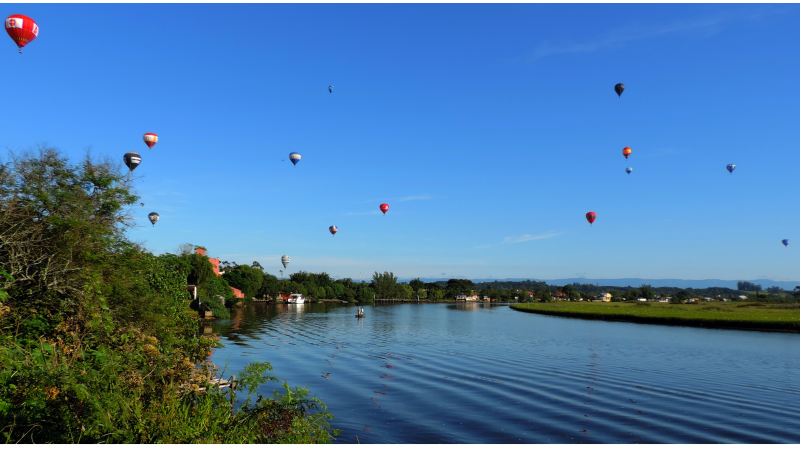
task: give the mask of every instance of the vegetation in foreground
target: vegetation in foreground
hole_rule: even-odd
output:
[[[0,443],[295,443],[329,442],[337,430],[330,430],[325,406],[302,389],[291,389],[284,381],[282,392],[265,399],[256,392],[266,382],[277,382],[268,363],[253,363],[241,372],[234,387],[221,389],[209,383],[217,369],[204,361],[216,340],[197,335],[199,320],[189,308],[190,299],[186,287],[189,270],[172,255],[155,256],[125,238],[123,231],[133,224],[130,215],[138,200],[118,165],[109,161],[95,162],[89,157],[74,167],[55,149],[44,149],[33,155],[13,156],[8,164],[0,167]]]
[[[541,314],[591,319],[628,321],[633,322],[689,326],[717,327],[741,329],[775,330],[800,332],[800,304],[726,303],[674,304],[664,304],[648,302],[624,303],[583,303],[558,302],[554,303],[535,303],[511,305],[511,309]]]

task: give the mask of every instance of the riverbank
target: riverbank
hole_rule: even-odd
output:
[[[622,321],[638,323],[763,331],[791,332],[796,333],[800,332],[800,307],[780,304],[755,304],[749,303],[673,304],[639,303],[576,303],[558,302],[556,303],[534,303],[509,305],[513,310],[539,314],[595,320]]]

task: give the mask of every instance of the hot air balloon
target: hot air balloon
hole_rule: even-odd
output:
[[[291,153],[290,153],[289,157],[291,161],[292,163],[293,161],[294,167],[301,159],[301,155],[298,153],[293,153],[295,152]]]
[[[389,209],[389,205],[385,203],[381,204],[380,204],[379,208],[383,213],[385,216],[385,214]]]
[[[160,218],[159,214],[155,212],[151,212],[148,216],[148,218],[153,225],[154,226],[159,219]]]
[[[129,152],[124,155],[124,162],[129,169],[131,173],[141,162],[141,157],[138,153],[134,152]]]
[[[285,268],[287,267],[290,261],[290,259],[288,255],[283,255],[281,258],[281,262]]]
[[[334,86],[328,86],[329,93],[332,93],[333,87]]]
[[[329,230],[332,235],[335,235],[338,230],[338,228],[334,225],[333,225],[329,227]]]
[[[623,92],[625,88],[625,86],[623,83],[619,83],[615,85],[614,89],[615,91],[618,95],[618,97],[621,97],[621,95]]]
[[[19,47],[19,53],[22,53],[22,47],[24,47],[38,36],[39,28],[35,21],[28,17],[23,15],[16,14],[8,17],[5,22],[5,28],[8,34]]]
[[[158,140],[158,136],[156,134],[152,133],[145,133],[143,137],[143,139],[146,145],[151,149],[156,144]]]
[[[142,207],[146,205],[144,203],[140,203],[140,204]]]
[[[633,152],[632,151],[630,147],[624,147],[622,151],[622,152],[626,159],[628,159],[629,155]]]
[[[625,170],[629,175],[632,171],[632,168],[630,167],[626,168]]]
[[[782,242],[784,246],[788,246],[790,242],[788,239],[784,239],[780,242]]]
[[[589,212],[586,214],[586,218],[590,225],[594,222],[597,216],[595,212]]]
[[[728,164],[726,167],[729,172],[732,173],[734,170],[736,166],[735,164]]]

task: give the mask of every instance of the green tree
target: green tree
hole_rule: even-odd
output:
[[[385,298],[395,298],[397,291],[397,277],[391,272],[385,272],[382,274],[374,272],[372,279],[371,287],[378,298],[384,299]]]
[[[461,293],[468,293],[472,290],[473,283],[471,280],[465,279],[451,279],[447,281],[446,290],[446,295],[448,299],[453,299]]]
[[[264,277],[264,273],[260,270],[247,265],[236,265],[227,270],[223,276],[231,286],[241,290],[248,299],[254,298],[263,284]]]
[[[655,298],[654,297],[654,295],[649,284],[642,284],[639,289],[640,294],[642,298],[649,299]]]
[[[411,287],[415,293],[416,292],[420,290],[424,288],[424,284],[419,278],[415,278],[408,283]]]
[[[194,285],[202,285],[206,283],[211,279],[217,276],[213,269],[213,266],[208,257],[196,253],[192,253],[184,257],[191,269],[188,276],[188,283]]]

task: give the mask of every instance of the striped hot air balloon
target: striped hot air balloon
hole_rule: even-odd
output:
[[[329,230],[332,235],[335,235],[337,233],[338,229],[335,225],[333,225],[329,227]]]
[[[281,258],[281,263],[283,264],[284,268],[286,268],[290,262],[290,259],[288,255],[283,255]]]
[[[138,153],[134,152],[129,152],[124,155],[124,162],[131,172],[141,163],[141,157]]]
[[[385,216],[385,214],[389,209],[389,205],[385,203],[381,204],[380,204],[379,208],[383,213]]]
[[[8,34],[17,45],[19,49],[19,53],[22,53],[22,47],[24,47],[38,36],[39,28],[35,21],[28,17],[23,15],[16,14],[8,17],[5,22],[5,28]]]
[[[294,153],[290,153],[289,157],[292,163],[293,163],[295,167],[298,161],[299,162],[301,159],[301,155],[298,153],[292,152]]]
[[[152,133],[145,133],[143,137],[143,139],[146,145],[151,149],[156,144],[158,140],[158,136],[156,134]]]

